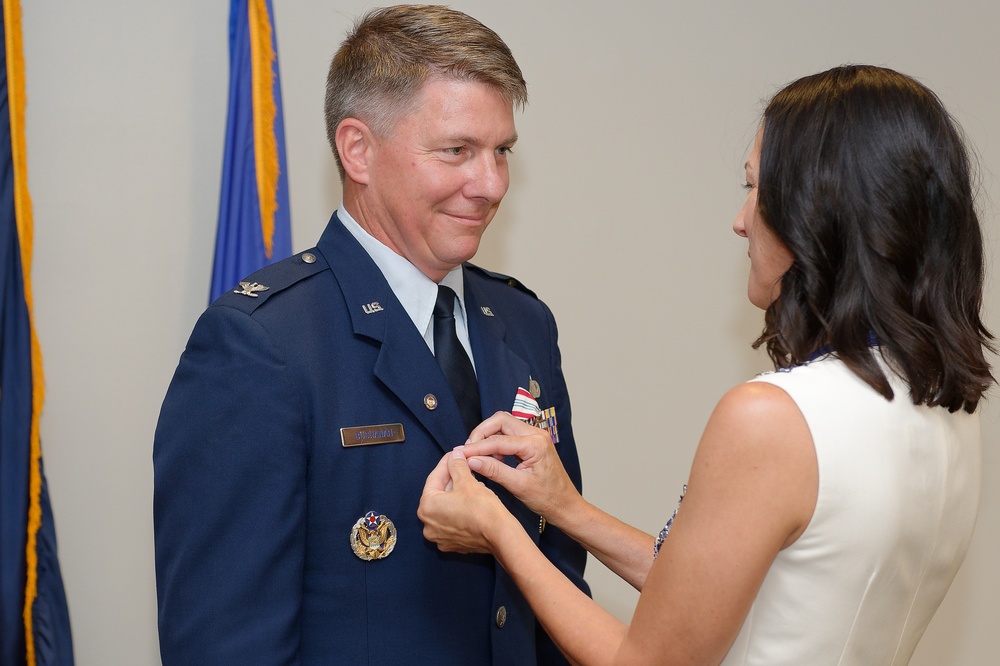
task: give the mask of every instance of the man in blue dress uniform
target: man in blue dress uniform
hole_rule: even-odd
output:
[[[197,323],[160,411],[154,446],[154,512],[160,648],[163,664],[508,664],[563,663],[505,571],[488,556],[444,554],[424,539],[416,511],[426,476],[445,452],[464,441],[475,422],[530,393],[538,409],[559,419],[551,431],[570,476],[580,479],[554,320],[548,308],[517,281],[468,264],[508,187],[508,154],[516,139],[512,108],[526,103],[525,81],[507,46],[493,31],[460,12],[441,7],[401,6],[371,12],[357,24],[332,61],[327,90],[327,127],[343,182],[344,199],[316,247],[260,270],[214,302]],[[584,550],[499,488],[497,491],[551,559],[583,589]]]

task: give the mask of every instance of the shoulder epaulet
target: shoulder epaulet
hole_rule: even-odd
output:
[[[503,282],[537,299],[537,294],[528,288],[516,278],[499,273],[487,270],[473,264],[466,262],[465,265],[468,268],[473,270],[486,277]]]
[[[328,268],[328,264],[315,247],[264,267],[255,272],[218,297],[212,305],[219,305],[236,308],[248,314],[254,311],[270,298],[302,280]]]

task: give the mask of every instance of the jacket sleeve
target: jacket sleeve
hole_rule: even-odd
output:
[[[552,391],[551,405],[555,407],[559,440],[556,446],[564,467],[577,489],[582,492],[582,479],[579,459],[571,423],[571,410],[568,391],[561,366],[561,356],[558,346],[558,335],[556,323],[550,310],[542,303],[545,312],[550,343],[551,375],[549,386]],[[589,596],[590,590],[583,577],[587,556],[586,550],[578,543],[553,526],[547,526],[539,537],[539,548],[572,582]],[[536,632],[536,638],[539,666],[568,663],[540,625]]]
[[[302,399],[296,393],[281,353],[266,330],[249,315],[233,308],[217,305],[209,308],[197,324],[164,399],[154,439],[154,520],[159,639],[163,665],[247,663],[292,664],[298,660],[305,544],[307,450]]]

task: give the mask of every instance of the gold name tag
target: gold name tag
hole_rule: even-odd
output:
[[[405,437],[402,423],[387,424],[353,427],[341,428],[342,447],[350,447],[389,443],[403,442]]]

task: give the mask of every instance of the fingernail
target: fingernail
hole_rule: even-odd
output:
[[[454,458],[465,458],[463,450],[463,446],[458,446],[453,449],[452,454]]]
[[[468,459],[468,464],[471,470],[479,472],[482,469],[484,465],[483,461],[477,458],[473,457],[473,458]]]

